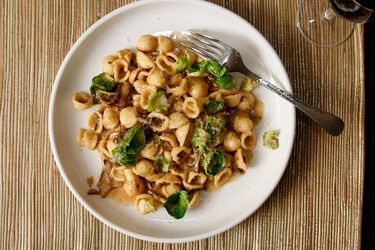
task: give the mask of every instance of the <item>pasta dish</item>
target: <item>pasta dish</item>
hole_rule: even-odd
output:
[[[144,35],[138,39],[135,53],[130,49],[123,49],[102,59],[102,72],[93,78],[89,93],[79,91],[73,95],[72,100],[74,107],[79,110],[87,109],[96,104],[98,108],[91,111],[87,117],[87,128],[80,128],[77,137],[79,145],[88,149],[98,151],[102,168],[102,173],[97,183],[97,189],[90,189],[88,194],[98,194],[105,199],[114,189],[122,188],[129,197],[133,197],[135,206],[141,213],[146,214],[156,211],[159,207],[165,207],[168,213],[176,219],[183,218],[188,208],[194,208],[199,204],[201,191],[205,191],[209,185],[220,187],[229,181],[233,175],[245,173],[251,160],[256,142],[256,135],[253,128],[262,118],[262,104],[251,91],[257,86],[250,78],[245,78],[237,84],[237,80],[232,77],[224,66],[213,60],[205,60],[165,36]]]

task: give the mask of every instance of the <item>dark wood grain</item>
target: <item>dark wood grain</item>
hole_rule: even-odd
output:
[[[113,249],[117,248],[136,249],[256,249],[359,249],[363,184],[364,128],[363,28],[359,25],[353,35],[347,42],[335,48],[323,49],[310,45],[299,35],[295,26],[296,0],[259,0],[241,1],[215,0],[214,2],[235,12],[250,22],[268,39],[280,56],[290,77],[295,93],[303,99],[343,118],[346,123],[345,132],[339,137],[335,138],[328,135],[304,115],[298,112],[297,131],[294,149],[285,174],[276,190],[262,207],[252,216],[239,225],[224,233],[204,240],[183,244],[160,244],[141,241],[119,233],[103,224],[87,212],[72,195],[63,181],[54,163],[47,132],[48,102],[54,78],[63,59],[71,46],[87,28],[105,14],[131,1],[110,0],[48,0],[0,0],[0,131],[1,135],[0,206],[0,249]]]

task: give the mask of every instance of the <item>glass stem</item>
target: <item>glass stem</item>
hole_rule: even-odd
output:
[[[331,8],[329,8],[325,10],[322,15],[322,19],[327,22],[329,22],[333,20],[336,16],[336,15],[335,11]]]

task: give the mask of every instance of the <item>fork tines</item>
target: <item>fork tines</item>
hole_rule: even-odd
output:
[[[186,32],[182,38],[181,39],[180,44],[186,47],[186,48],[199,55],[206,59],[210,58],[219,61],[222,57],[226,49],[227,45],[220,41],[216,39],[199,33],[193,32]]]

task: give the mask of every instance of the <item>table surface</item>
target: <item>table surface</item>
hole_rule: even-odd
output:
[[[247,20],[265,36],[279,54],[290,77],[295,93],[303,99],[342,117],[346,123],[346,129],[340,137],[335,138],[328,135],[302,113],[297,113],[297,130],[294,149],[287,169],[277,188],[261,208],[244,222],[222,234],[203,240],[189,243],[165,245],[138,240],[120,233],[103,224],[86,211],[74,197],[63,181],[53,160],[47,131],[48,105],[54,78],[63,59],[69,49],[84,31],[105,14],[132,1],[74,0],[22,0],[6,1],[0,1],[0,123],[1,138],[0,203],[0,249],[36,248],[61,249],[113,249],[119,247],[131,249],[242,249],[277,249],[281,248],[298,249],[353,249],[360,248],[361,218],[364,168],[364,99],[363,26],[358,26],[351,38],[341,46],[329,49],[316,48],[305,41],[297,31],[295,21],[296,0],[257,0],[241,1],[215,0],[214,2],[235,12]]]

